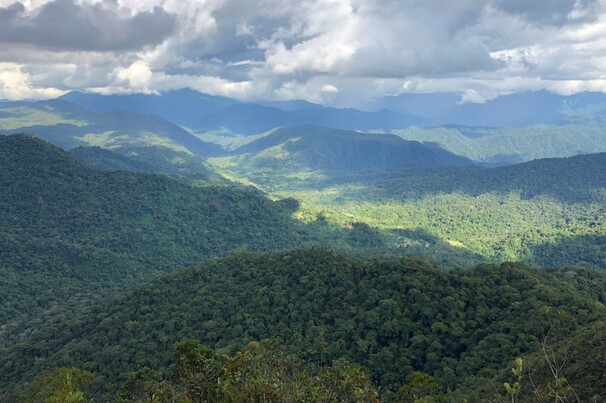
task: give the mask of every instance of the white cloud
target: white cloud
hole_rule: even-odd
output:
[[[17,100],[31,98],[49,98],[58,97],[65,92],[52,87],[48,87],[40,88],[33,85],[29,75],[23,71],[22,66],[12,63],[0,63],[0,98],[6,99]]]
[[[462,0],[455,2],[443,0],[257,0],[102,0],[52,0],[80,10],[99,10],[104,19],[113,14],[124,24],[134,21],[134,15],[146,16],[141,26],[155,32],[144,23],[155,16],[166,25],[149,45],[143,38],[136,39],[136,49],[107,33],[108,38],[80,38],[65,42],[65,48],[57,38],[50,49],[47,42],[31,41],[0,44],[1,92],[13,98],[34,96],[49,97],[69,89],[90,90],[101,92],[149,92],[188,87],[205,92],[249,100],[301,98],[343,106],[357,104],[370,98],[407,92],[455,91],[461,93],[463,101],[478,102],[516,91],[545,89],[560,93],[594,90],[604,91],[606,64],[606,11],[598,0],[555,0],[551,2],[526,2],[519,0]],[[19,11],[22,18],[34,18],[36,8],[51,2],[43,0],[23,1],[25,11]],[[8,16],[13,0],[0,0],[0,6]],[[171,16],[175,16],[175,29],[169,32]],[[93,12],[82,19],[94,21]]]
[[[117,78],[122,81],[126,81],[129,87],[136,91],[146,92],[150,92],[149,85],[153,75],[153,73],[148,65],[141,61],[137,61],[126,68],[119,68],[116,73]]]

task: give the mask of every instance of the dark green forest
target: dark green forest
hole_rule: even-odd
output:
[[[135,285],[157,274],[241,250],[261,251],[289,248],[337,239],[349,240],[345,235],[331,235],[331,229],[309,228],[291,218],[297,202],[272,202],[256,189],[222,185],[194,187],[164,176],[127,172],[109,172],[91,168],[69,154],[36,138],[21,135],[0,137],[0,246],[0,264],[3,274],[0,278],[0,328],[2,333],[21,333],[30,331],[20,319],[25,314],[29,320],[62,314],[65,307],[78,307],[89,299],[96,299]]]
[[[7,291],[0,294],[0,325],[3,333],[21,333],[29,331],[18,318],[26,313],[30,320],[60,313],[67,306],[78,307],[89,298],[95,299],[135,285],[156,274],[187,266],[237,251],[265,251],[324,244],[358,253],[390,253],[383,240],[383,235],[362,224],[349,228],[333,226],[322,220],[304,224],[292,217],[300,205],[294,199],[272,201],[257,189],[201,179],[205,186],[200,186],[199,176],[194,177],[194,187],[185,179],[123,171],[110,172],[92,168],[71,155],[34,137],[17,135],[0,137],[0,162],[3,167],[0,174],[0,252],[3,275],[0,280],[0,288]],[[95,155],[110,156],[116,162],[116,155],[95,151]]]
[[[101,304],[74,318],[56,318],[55,322],[35,331],[19,343],[4,349],[0,380],[5,379],[3,387],[19,384],[55,367],[76,367],[96,374],[101,385],[97,391],[100,396],[111,396],[128,377],[128,373],[145,367],[160,371],[172,366],[174,346],[181,340],[196,339],[224,354],[232,354],[257,341],[276,337],[286,346],[297,346],[299,357],[319,365],[327,365],[343,358],[360,366],[380,388],[382,398],[392,398],[413,371],[431,374],[443,392],[458,396],[472,395],[480,386],[490,382],[500,392],[502,387],[494,378],[509,367],[515,358],[539,353],[546,333],[553,323],[544,310],[548,308],[569,313],[550,334],[549,343],[558,347],[586,329],[606,320],[606,275],[586,269],[539,270],[516,262],[447,271],[418,259],[410,258],[373,261],[348,257],[323,249],[312,249],[269,254],[239,254],[203,266],[162,277],[126,295]],[[580,381],[575,393],[582,398],[599,394],[601,385]],[[570,365],[599,365],[587,356],[583,363],[575,362]],[[586,347],[571,345],[570,352]],[[491,389],[482,399],[494,397]]]
[[[606,154],[536,161],[510,167],[394,172],[382,176],[334,175],[327,171],[300,172],[298,164],[285,177],[271,164],[258,171],[234,157],[206,162],[177,152],[163,153],[157,148],[78,148],[69,153],[27,134],[0,137],[0,400],[32,402],[135,401],[400,401],[404,402],[549,401],[558,392],[564,401],[601,401],[604,397],[606,286],[605,261]],[[211,165],[239,181],[246,179],[273,193],[235,183],[211,170]],[[305,142],[290,150],[310,155]],[[278,154],[266,153],[258,161],[272,162]],[[183,157],[178,167],[168,162]]]

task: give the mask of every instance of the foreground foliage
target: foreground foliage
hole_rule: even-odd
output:
[[[174,364],[170,371],[166,368],[161,371],[145,368],[129,374],[127,379],[114,394],[116,403],[140,402],[242,402],[347,402],[378,402],[378,391],[364,372],[343,360],[338,360],[329,366],[313,365],[288,352],[277,342],[259,343],[251,342],[248,348],[231,356],[221,354],[195,340],[188,340],[177,344]],[[74,368],[59,368],[45,375],[38,376],[31,390],[21,394],[18,400],[25,403],[46,402],[81,403],[95,397],[94,374]]]

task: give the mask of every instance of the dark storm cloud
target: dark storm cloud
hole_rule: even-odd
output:
[[[15,3],[5,8],[0,8],[0,42],[33,45],[39,47],[61,50],[112,51],[133,50],[160,43],[174,30],[176,23],[176,16],[168,13],[161,7],[154,7],[153,11],[143,11],[132,15],[130,10],[119,7],[117,1],[113,0],[92,4],[80,4],[73,0],[55,0],[33,10],[27,10],[23,4]]]

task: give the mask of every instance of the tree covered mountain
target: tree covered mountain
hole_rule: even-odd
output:
[[[429,194],[446,193],[461,193],[477,196],[488,193],[506,194],[512,192],[520,192],[523,198],[530,199],[540,196],[547,196],[567,202],[606,202],[606,153],[597,153],[566,158],[545,158],[510,166],[491,168],[478,168],[416,175],[375,181],[374,186],[386,195],[401,199],[413,198]]]
[[[301,179],[319,177],[334,179],[344,177],[360,177],[389,175],[398,172],[414,170],[433,170],[437,168],[471,166],[472,162],[443,150],[438,147],[427,146],[417,142],[405,141],[396,136],[388,134],[371,134],[325,128],[314,126],[298,126],[278,128],[262,135],[252,137],[232,151],[233,156],[213,159],[211,165],[223,167],[237,175],[248,176],[254,181],[256,176],[283,176],[287,184],[289,175]]]
[[[0,133],[8,134],[17,133],[26,133],[35,135],[65,149],[70,149],[80,146],[95,146],[115,150],[141,162],[150,163],[155,172],[191,171],[194,166],[200,167],[198,174],[206,174],[202,159],[223,153],[222,148],[218,145],[202,141],[180,127],[160,117],[134,112],[115,110],[101,113],[97,113],[61,99],[31,103],[4,103],[0,105]]]
[[[71,155],[37,138],[23,135],[0,136],[0,249],[1,261],[0,325],[3,333],[11,329],[18,333],[26,331],[27,325],[20,323],[21,316],[35,317],[61,311],[67,306],[75,307],[88,300],[111,294],[116,290],[133,285],[156,274],[240,250],[274,250],[322,241],[329,242],[331,230],[327,228],[308,229],[291,217],[298,204],[291,201],[272,202],[256,189],[230,186],[191,187],[162,176],[127,172],[110,172],[93,169]]]
[[[208,182],[176,180],[166,176],[123,171],[105,171],[91,167],[72,155],[35,137],[24,135],[0,136],[0,187],[0,286],[0,345],[17,340],[56,315],[79,311],[92,302],[134,286],[158,274],[239,251],[269,251],[312,245],[328,245],[357,254],[426,254],[422,247],[401,250],[388,241],[390,235],[361,223],[350,222],[346,225],[335,225],[326,220],[318,210],[310,219],[301,220],[298,201],[291,199],[272,201],[257,189],[221,182]],[[458,265],[464,261],[480,261],[479,257],[469,253],[461,253],[446,244],[436,243],[431,252],[437,258]],[[92,149],[93,155],[104,160],[100,165],[145,172],[145,167],[103,150]]]
[[[75,318],[57,316],[53,324],[34,331],[24,340],[3,350],[0,370],[3,389],[24,382],[44,370],[59,366],[75,366],[98,374],[107,393],[115,392],[128,373],[146,367],[161,370],[171,365],[174,345],[180,340],[194,338],[224,353],[234,352],[255,341],[276,337],[291,345],[298,344],[308,361],[326,365],[341,356],[361,365],[380,386],[384,398],[391,397],[414,370],[433,375],[443,391],[457,392],[465,396],[488,382],[501,391],[503,385],[492,380],[518,356],[528,357],[540,351],[545,333],[553,325],[546,307],[568,313],[568,317],[559,321],[549,340],[550,347],[573,340],[576,334],[606,318],[606,275],[584,269],[539,270],[520,264],[483,265],[470,269],[446,271],[418,259],[384,260],[371,261],[343,256],[323,249],[313,249],[266,254],[239,254],[198,267],[159,278],[126,295],[106,302]],[[575,391],[582,401],[598,392],[601,386],[583,381]],[[593,354],[603,354],[600,346],[590,347],[571,345],[571,351],[589,351]],[[582,379],[581,362],[575,379]],[[596,365],[589,358],[587,365]]]
[[[503,127],[494,128],[480,127],[456,126],[452,125],[435,127],[411,127],[391,132],[407,140],[421,141],[425,144],[435,144],[453,153],[487,165],[508,165],[543,158],[566,157],[591,153],[606,152],[606,132],[604,123],[594,122],[581,122],[576,124],[556,125],[544,125],[519,128]]]

